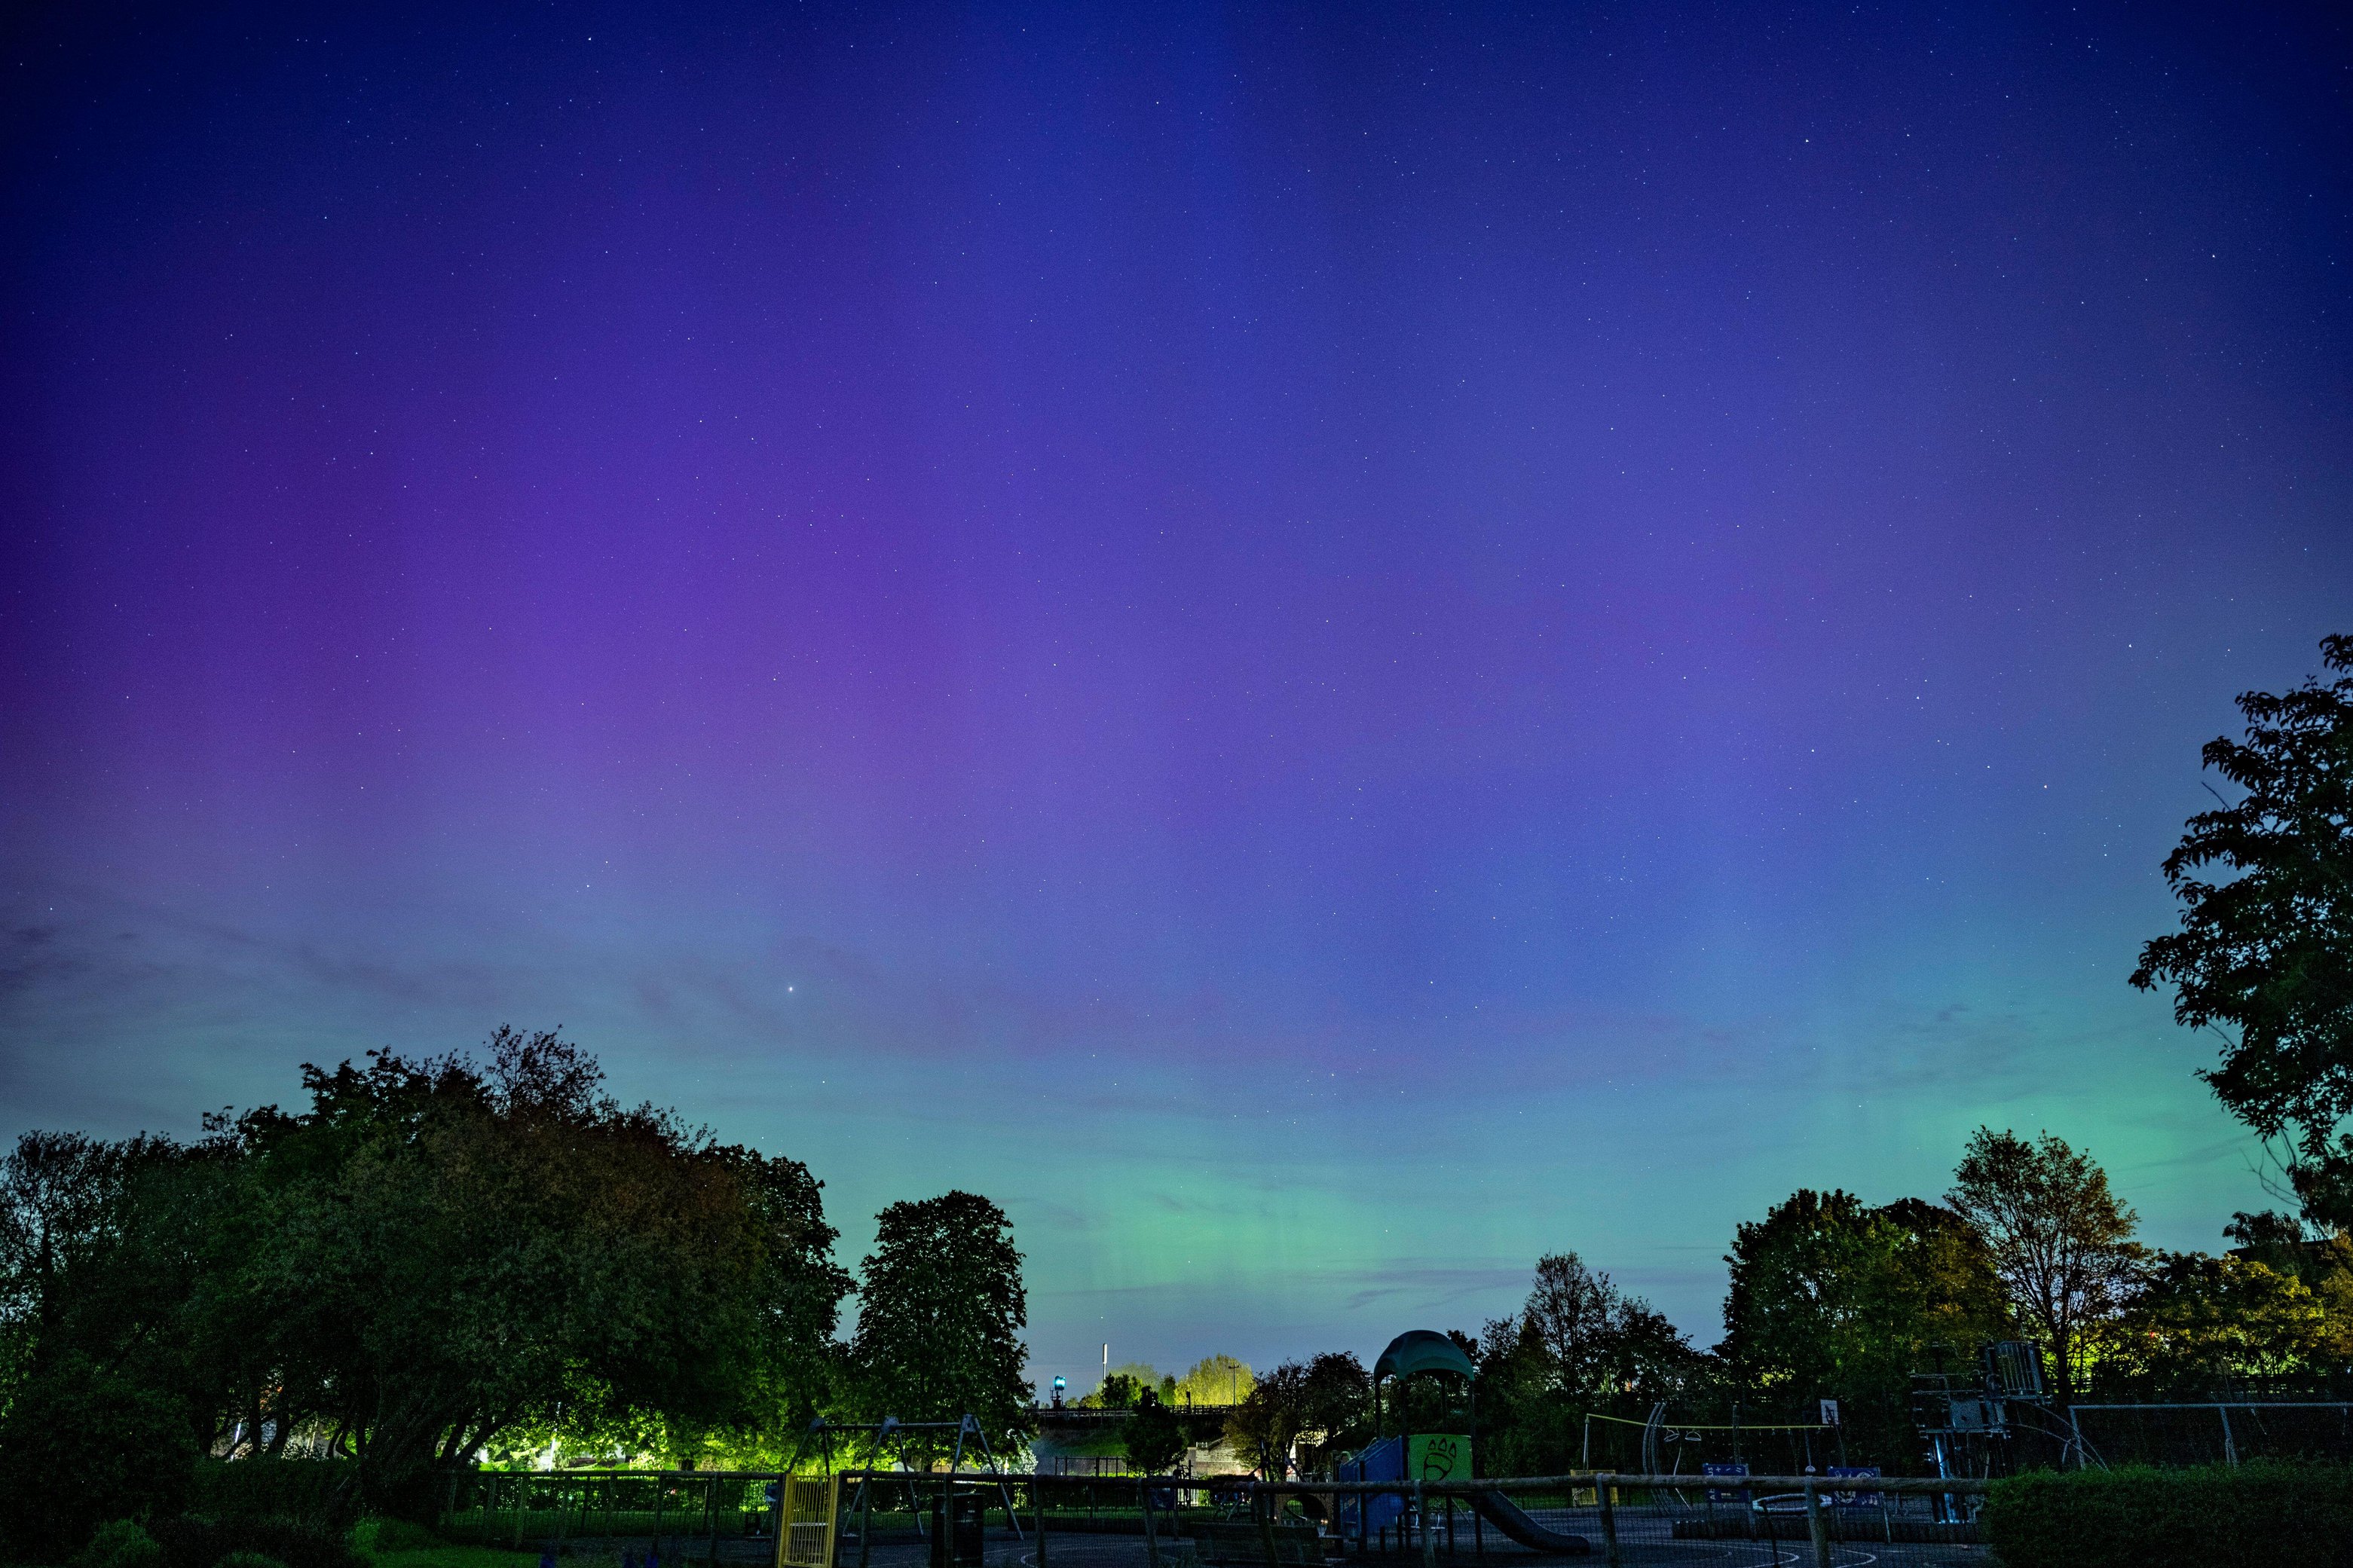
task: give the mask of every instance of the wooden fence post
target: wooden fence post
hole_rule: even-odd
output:
[[[1804,1496],[1809,1529],[1816,1568],[1831,1568],[1831,1551],[1828,1523],[1822,1510],[1819,1480],[1809,1476],[1805,1480]]]

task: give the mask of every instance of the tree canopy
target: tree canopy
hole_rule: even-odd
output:
[[[2184,837],[2163,862],[2163,873],[2181,905],[2179,930],[2147,942],[2130,981],[2141,989],[2172,986],[2178,1022],[2223,1035],[2221,1064],[2203,1075],[2226,1107],[2266,1139],[2287,1134],[2299,1193],[2313,1216],[2336,1228],[2353,1226],[2353,1146],[2336,1131],[2353,1107],[2353,635],[2324,638],[2321,653],[2335,680],[2312,680],[2281,694],[2250,691],[2237,700],[2247,724],[2243,740],[2218,737],[2203,748],[2202,761],[2241,792],[2239,799],[2189,818]]]
[[[869,1419],[954,1420],[967,1413],[979,1419],[992,1444],[1002,1446],[1033,1428],[1032,1387],[1025,1376],[1026,1292],[1010,1223],[995,1203],[955,1190],[935,1199],[893,1204],[879,1215],[876,1248],[862,1263],[861,1307],[850,1351],[856,1397]]]
[[[111,1147],[49,1134],[27,1137],[8,1162],[4,1257],[10,1396],[0,1452],[21,1465],[69,1470],[90,1452],[176,1455],[321,1453],[354,1458],[347,1508],[430,1518],[445,1474],[477,1450],[531,1426],[649,1421],[702,1432],[760,1426],[818,1396],[845,1278],[833,1263],[817,1183],[799,1164],[727,1146],[650,1107],[624,1108],[604,1093],[596,1063],[555,1035],[499,1031],[485,1063],[373,1053],[364,1065],[303,1068],[309,1108],[216,1118],[196,1145],[146,1139]]]
[[[1174,1393],[1175,1399],[1198,1405],[1229,1405],[1245,1398],[1254,1384],[1255,1375],[1250,1365],[1233,1355],[1218,1352],[1200,1358],[1176,1382]]]
[[[2114,1314],[2136,1286],[2145,1250],[2132,1240],[2137,1216],[2112,1193],[2105,1172],[2090,1157],[2047,1132],[2030,1142],[2010,1132],[1980,1128],[1968,1143],[1947,1201],[1980,1236],[2019,1323],[2048,1351],[2060,1405],[2065,1405],[2091,1347],[2086,1328]]]
[[[1629,1295],[1572,1251],[1540,1258],[1526,1298],[1516,1315],[1489,1321],[1474,1344],[1480,1373],[1480,1429],[1487,1452],[1476,1458],[1493,1473],[1569,1468],[1578,1452],[1572,1436],[1586,1412],[1641,1408],[1682,1388],[1704,1360],[1677,1330],[1643,1299]]]
[[[1187,1434],[1176,1413],[1164,1403],[1155,1390],[1145,1389],[1134,1404],[1133,1412],[1121,1426],[1122,1443],[1131,1465],[1145,1474],[1156,1476],[1169,1473],[1187,1450]]]
[[[1723,1355],[1736,1384],[1763,1392],[1780,1390],[1796,1409],[1823,1396],[1839,1399],[1850,1445],[1880,1458],[1899,1458],[1910,1449],[1909,1373],[1933,1363],[1932,1346],[1949,1346],[1971,1354],[1983,1341],[2001,1337],[2009,1323],[2000,1289],[1983,1243],[1960,1215],[1914,1198],[1874,1208],[1844,1191],[1799,1191],[1759,1221],[1739,1226],[1732,1247]]]

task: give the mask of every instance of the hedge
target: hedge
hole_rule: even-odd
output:
[[[1997,1481],[1979,1519],[1987,1541],[2005,1568],[2353,1568],[2353,1466],[2259,1460],[2241,1466],[2161,1469],[2141,1468],[2031,1474]]]

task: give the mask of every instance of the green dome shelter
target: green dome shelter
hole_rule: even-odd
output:
[[[1475,1428],[1476,1367],[1465,1351],[1449,1336],[1432,1330],[1409,1330],[1394,1338],[1376,1361],[1373,1371],[1376,1439],[1388,1436],[1392,1415],[1404,1447],[1407,1471],[1427,1479],[1466,1479],[1471,1472],[1471,1434]],[[1410,1430],[1411,1409],[1405,1397],[1406,1380],[1419,1376],[1460,1379],[1461,1402],[1449,1401],[1440,1433],[1417,1435]]]

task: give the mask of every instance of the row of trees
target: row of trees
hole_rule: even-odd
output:
[[[2152,1252],[2135,1240],[2136,1219],[2092,1160],[2058,1141],[1981,1131],[1970,1142],[1943,1205],[1913,1198],[1873,1207],[1843,1192],[1798,1192],[1733,1238],[1724,1342],[1704,1355],[1571,1254],[1545,1259],[1519,1318],[1488,1325],[1480,1341],[1489,1461],[1503,1468],[1546,1468],[1567,1455],[1567,1418],[1591,1409],[1637,1415],[1662,1397],[1699,1403],[1781,1398],[1787,1415],[1820,1395],[1841,1398],[1849,1444],[1894,1464],[1910,1459],[1909,1373],[1994,1339],[2024,1336],[2042,1344],[2057,1405],[2089,1388],[2105,1399],[2158,1399],[2265,1386],[2344,1393],[2353,1375],[2353,636],[2332,636],[2319,646],[2328,678],[2239,698],[2245,732],[2208,742],[2202,760],[2235,794],[2193,817],[2161,868],[2181,908],[2179,929],[2145,944],[2131,984],[2172,992],[2178,1022],[2220,1038],[2221,1062],[2201,1077],[2275,1156],[2295,1209],[2234,1215],[2220,1254]]]
[[[2136,1219],[2094,1162],[2059,1140],[1981,1130],[1968,1145],[1944,1204],[1912,1197],[1873,1206],[1846,1192],[1798,1192],[1733,1237],[1723,1342],[1707,1353],[1571,1252],[1544,1258],[1521,1312],[1456,1338],[1481,1367],[1481,1462],[1492,1473],[1561,1470],[1576,1458],[1588,1414],[1640,1417],[1663,1399],[1692,1412],[1803,1415],[1819,1397],[1840,1399],[1849,1455],[1902,1466],[1915,1458],[1910,1375],[2000,1339],[2033,1338],[2045,1351],[2053,1402],[2064,1405],[2087,1385],[2107,1397],[2145,1399],[2287,1382],[2309,1388],[2353,1381],[2353,636],[2332,636],[2319,648],[2331,679],[2239,698],[2245,734],[2211,741],[2202,758],[2238,795],[2193,817],[2161,869],[2182,906],[2179,929],[2146,943],[2132,984],[2172,990],[2178,1022],[2218,1036],[2222,1058],[2205,1080],[2276,1156],[2296,1210],[2235,1215],[2222,1254],[2153,1252],[2135,1241]],[[1325,1432],[1344,1444],[1365,1431],[1373,1391],[1352,1357],[1327,1355],[1268,1373],[1229,1432],[1243,1453],[1287,1454],[1301,1432]]]
[[[1150,1401],[1169,1406],[1223,1406],[1238,1403],[1250,1393],[1256,1382],[1251,1369],[1238,1358],[1217,1352],[1198,1360],[1183,1374],[1164,1373],[1146,1363],[1129,1363],[1107,1372],[1098,1388],[1078,1400],[1079,1407],[1095,1409],[1130,1409]]]
[[[605,1092],[596,1063],[555,1035],[500,1031],[482,1063],[372,1054],[364,1066],[303,1069],[309,1109],[211,1118],[198,1142],[27,1134],[0,1169],[0,1463],[8,1468],[0,1526],[13,1540],[61,1549],[129,1495],[164,1508],[199,1455],[324,1455],[349,1459],[346,1508],[429,1517],[443,1478],[472,1456],[568,1451],[769,1461],[817,1412],[923,1420],[973,1412],[1012,1438],[1029,1417],[1021,1263],[1005,1215],[986,1199],[964,1193],[886,1208],[862,1273],[855,1333],[836,1338],[852,1279],[836,1262],[819,1184],[801,1163],[725,1144],[652,1107],[624,1108]]]
[[[1020,1258],[1002,1212],[966,1193],[886,1209],[863,1269],[856,1331],[837,1337],[852,1288],[810,1172],[607,1096],[595,1062],[554,1036],[500,1032],[485,1062],[372,1055],[364,1066],[304,1070],[309,1109],[213,1118],[196,1142],[28,1134],[0,1170],[0,1533],[27,1551],[52,1552],[128,1494],[162,1507],[196,1454],[321,1452],[350,1459],[349,1505],[428,1514],[439,1479],[472,1454],[559,1449],[771,1460],[814,1413],[933,1419],[971,1411],[1008,1440],[1029,1420]],[[2134,984],[2173,987],[2177,1017],[2225,1041],[2211,1087],[2278,1153],[2300,1212],[2238,1215],[2225,1255],[2147,1253],[2095,1165],[2058,1141],[1980,1132],[1943,1204],[1800,1192],[1735,1236],[1724,1343],[1704,1354],[1571,1253],[1543,1259],[1524,1310],[1460,1339],[1482,1367],[1484,1459],[1491,1468],[1560,1468],[1581,1412],[1642,1412],[1658,1399],[1842,1400],[1857,1446],[1905,1462],[1904,1375],[1943,1348],[2020,1334],[2045,1344],[2059,1400],[2087,1384],[2154,1394],[2261,1378],[2335,1378],[2353,1348],[2353,637],[2323,643],[2334,681],[2241,698],[2248,731],[2204,753],[2240,796],[2196,817],[2163,868],[2184,905],[2180,930],[2147,944]],[[1360,1363],[1342,1353],[1278,1367],[1250,1387],[1230,1429],[1244,1452],[1286,1453],[1307,1432],[1345,1443],[1362,1432],[1367,1384]]]
[[[1815,1422],[1821,1398],[1840,1402],[1839,1449],[1848,1459],[1908,1469],[1922,1458],[1911,1405],[1915,1373],[1943,1369],[1970,1376],[1987,1343],[2028,1339],[2042,1349],[2049,1402],[2060,1408],[2089,1391],[2105,1399],[2200,1398],[2290,1379],[2304,1389],[2338,1384],[2353,1373],[2353,1241],[2309,1241],[2293,1215],[2240,1214],[2226,1233],[2237,1246],[2220,1255],[2153,1251],[2136,1241],[2137,1220],[2095,1163],[2058,1138],[1981,1130],[1970,1140],[1942,1203],[1910,1197],[1874,1206],[1847,1192],[1800,1190],[1734,1235],[1721,1342],[1703,1351],[1657,1311],[1571,1252],[1544,1257],[1520,1310],[1454,1338],[1478,1366],[1477,1458],[1485,1473],[1558,1473],[1583,1462],[1588,1416],[1640,1422],[1664,1401],[1677,1423]],[[1244,1457],[1297,1458],[1309,1468],[1370,1436],[1373,1386],[1355,1356],[1335,1352],[1268,1371],[1228,1425],[1228,1437]],[[1472,1418],[1441,1387],[1406,1389],[1405,1424],[1428,1431]]]

